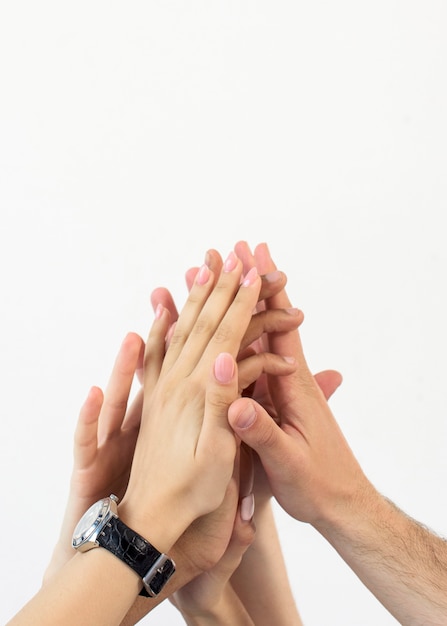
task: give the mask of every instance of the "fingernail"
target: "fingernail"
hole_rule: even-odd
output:
[[[155,318],[158,319],[161,317],[163,312],[164,308],[161,303],[159,303],[156,308],[155,313]]]
[[[282,359],[286,362],[290,364],[294,364],[296,363],[296,359],[292,356],[282,356]]]
[[[229,272],[233,270],[236,266],[237,264],[237,257],[233,251],[231,251],[228,256],[224,263],[224,270],[225,272]]]
[[[291,315],[296,316],[301,313],[300,309],[296,308],[292,307],[294,308],[288,308],[284,309],[285,312]]]
[[[210,271],[208,266],[204,263],[200,268],[196,278],[196,283],[200,285],[205,285],[208,280],[210,275]]]
[[[270,272],[263,275],[263,279],[268,282],[276,282],[282,277],[282,273],[279,271],[273,271],[275,272]]]
[[[241,499],[240,514],[242,520],[247,522],[251,520],[254,514],[255,506],[254,494],[252,493],[247,496]]]
[[[227,383],[231,381],[233,377],[234,373],[234,361],[232,355],[228,353],[222,353],[218,355],[215,361],[214,368],[214,373],[217,380],[222,383]]]
[[[255,281],[258,275],[257,269],[254,267],[250,269],[250,270],[246,275],[242,283],[242,286],[247,287],[253,284]]]
[[[238,416],[235,422],[236,426],[242,429],[247,428],[253,424],[256,419],[257,415],[254,406],[250,403]]]
[[[95,387],[91,387],[89,390],[85,401],[86,401],[90,400],[93,396],[95,392]]]

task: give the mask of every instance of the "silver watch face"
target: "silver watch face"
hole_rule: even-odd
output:
[[[89,539],[104,518],[109,509],[109,499],[107,498],[97,502],[90,507],[82,517],[78,523],[73,533],[72,544],[74,548],[77,548]]]

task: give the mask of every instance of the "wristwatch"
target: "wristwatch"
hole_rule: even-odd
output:
[[[119,499],[113,493],[110,496],[100,500],[91,506],[82,517],[75,528],[72,540],[72,547],[81,552],[85,552],[97,547],[102,547],[107,549],[133,569],[142,578],[143,588],[139,595],[150,597],[157,596],[175,571],[175,564],[168,556],[158,551],[146,540],[121,521],[118,516],[117,506]]]

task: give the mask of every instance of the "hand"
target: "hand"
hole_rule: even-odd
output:
[[[115,362],[105,393],[99,387],[92,387],[80,411],[74,437],[74,460],[67,503],[59,538],[43,579],[45,584],[75,553],[71,541],[74,528],[82,515],[93,503],[112,492],[122,498],[127,487],[130,470],[140,423],[143,398],[141,390],[137,393],[132,405],[128,406],[132,384],[136,376],[141,380],[143,364],[144,342],[136,333],[129,333],[124,340],[117,355]],[[172,313],[172,299],[161,293],[159,297],[159,303]],[[153,344],[152,348],[158,354],[164,347],[164,340],[159,338],[160,345]],[[155,354],[146,353],[146,359],[155,358]]]
[[[256,247],[254,255],[246,241],[239,241],[234,248],[236,253],[243,263],[244,271],[248,271],[252,267],[256,267],[258,272],[262,276],[273,276],[278,273],[277,268],[271,257],[266,244],[261,244]],[[256,380],[250,391],[250,396],[264,408],[275,421],[280,421],[271,396],[267,371]],[[259,511],[272,495],[271,489],[258,455],[254,453],[255,480],[254,487],[256,506]],[[333,370],[326,370],[314,375],[315,380],[326,398],[329,399],[342,382],[341,374]],[[269,351],[268,332],[264,332],[250,347],[256,352]],[[274,294],[279,298],[282,291],[278,289],[275,293],[258,302],[257,308],[258,312],[266,310],[266,301],[270,300]],[[290,308],[290,303],[286,297],[280,300],[280,306]],[[305,319],[301,311],[300,324]]]
[[[55,547],[51,561],[44,575],[45,583],[76,553],[71,546],[71,539],[73,531],[82,514],[96,501],[108,494],[114,493],[121,497],[126,489],[141,416],[142,394],[138,394],[128,411],[127,406],[134,376],[138,368],[142,366],[144,344],[142,339],[134,333],[128,333],[119,350],[111,376],[104,394],[98,387],[92,387],[80,412],[74,438],[74,461],[66,510],[58,542]]]
[[[261,282],[255,270],[246,275],[241,284],[242,264],[231,252],[215,285],[210,268],[202,265],[186,303],[176,323],[175,330],[164,357],[145,362],[144,385],[151,389],[149,396],[145,396],[142,420],[127,491],[119,510],[125,522],[151,540],[162,550],[169,549],[195,519],[218,508],[222,502],[233,471],[236,442],[227,420],[227,408],[238,392],[238,380],[235,360],[260,292]],[[146,347],[149,352],[153,341],[167,334],[171,319],[166,310],[160,305]]]
[[[261,276],[261,287],[258,306],[256,308],[257,313],[252,318],[242,341],[240,351],[237,357],[238,362],[248,355],[257,355],[257,360],[261,361],[265,358],[263,350],[255,350],[252,348],[258,344],[258,338],[267,332],[285,332],[296,328],[303,319],[302,312],[296,309],[284,310],[280,309],[268,311],[260,305],[265,298],[269,298],[283,289],[286,283],[286,277],[284,273],[276,270]],[[175,325],[178,318],[178,311],[171,293],[165,287],[160,287],[152,291],[151,300],[154,311],[161,302],[168,309],[171,319],[171,325],[167,334],[167,346],[175,329]],[[220,255],[216,250],[210,249],[206,255],[206,263],[215,275],[220,275],[223,263]],[[200,268],[192,267],[186,273],[186,281],[189,292],[190,291]],[[283,361],[273,355],[269,355],[269,360]],[[252,265],[245,271],[247,272],[251,269]]]
[[[270,397],[277,417],[273,420],[263,406],[251,399],[242,398],[235,401],[229,411],[229,421],[239,437],[259,454],[274,495],[283,508],[295,518],[317,525],[358,497],[362,497],[371,488],[338,426],[323,394],[340,375],[331,372],[320,375],[323,391],[310,372],[305,360],[298,332],[294,331],[287,333],[269,333],[269,349],[280,355],[293,355],[297,364],[296,371],[285,377],[269,380]],[[266,301],[267,308],[288,307],[290,303],[284,290]],[[255,257],[260,267],[270,259],[267,245],[263,244],[255,249]]]

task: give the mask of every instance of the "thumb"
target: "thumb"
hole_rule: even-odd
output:
[[[228,420],[233,430],[242,441],[256,451],[260,457],[264,467],[281,462],[287,442],[287,436],[262,406],[251,398],[243,397],[234,401],[230,406],[228,412]]]

